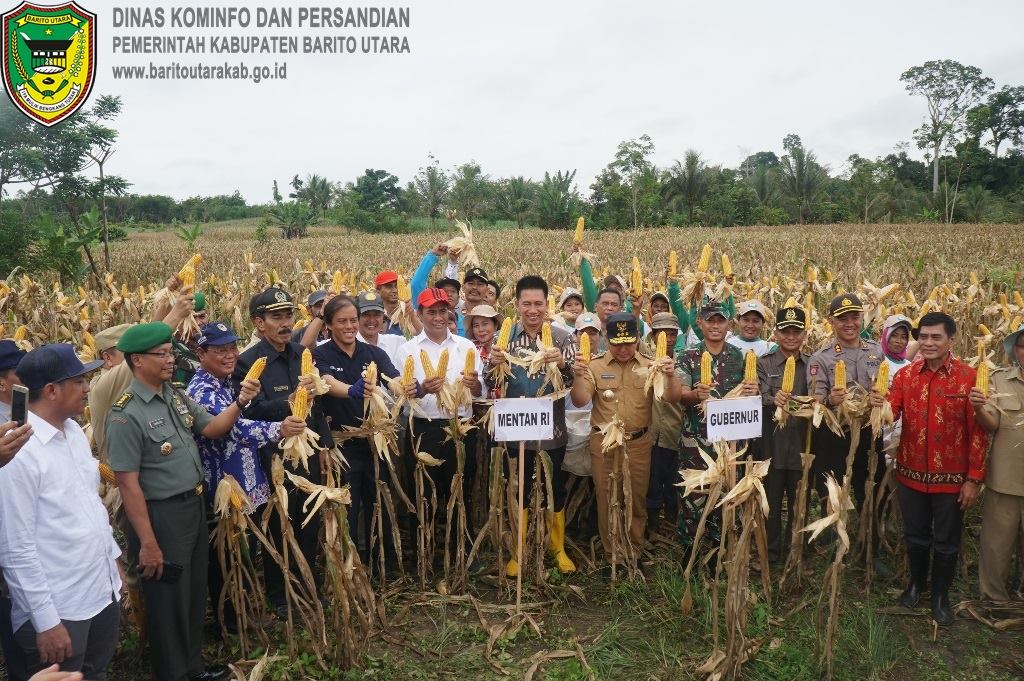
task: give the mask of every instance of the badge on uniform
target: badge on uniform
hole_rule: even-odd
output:
[[[820,366],[816,364],[812,364],[809,369],[809,372],[811,376],[817,376],[819,367]]]
[[[615,392],[611,389],[607,389],[602,392],[602,398],[608,401],[611,401],[615,399]]]
[[[165,424],[165,419],[161,418],[160,419],[156,419],[149,421],[149,425],[151,429],[159,428]]]
[[[601,377],[604,380],[608,380],[616,378],[614,374],[602,374]]]
[[[184,416],[188,414],[188,408],[179,398],[175,397],[173,401],[175,409],[179,415]]]
[[[161,445],[160,450],[161,454],[166,457],[171,455],[172,451],[173,451],[173,447],[170,442],[165,442]]]
[[[286,386],[274,386],[273,389],[274,392],[288,392],[289,390],[289,386],[285,385]]]

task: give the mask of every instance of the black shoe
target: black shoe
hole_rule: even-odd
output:
[[[956,619],[950,607],[948,593],[952,583],[958,554],[942,554],[936,553],[933,560],[932,575],[931,608],[932,619],[941,626],[952,624]]]
[[[930,547],[908,546],[908,559],[910,576],[908,586],[900,596],[898,601],[901,606],[911,609],[917,607],[926,589],[930,555]]]
[[[215,665],[217,666],[208,667],[201,673],[189,677],[190,681],[221,681],[228,678],[231,673],[229,668],[223,665]]]

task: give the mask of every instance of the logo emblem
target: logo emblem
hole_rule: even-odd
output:
[[[16,106],[26,115],[42,125],[49,127],[68,117],[82,106],[88,97],[94,84],[96,68],[95,29],[96,16],[74,2],[51,7],[39,6],[24,2],[3,15],[3,57],[5,89]]]
[[[216,326],[217,329],[222,332],[227,332],[228,330],[226,326],[222,323],[218,323]]]
[[[368,292],[365,295],[365,300],[370,301],[376,300],[376,297],[374,293]]]
[[[274,294],[275,301],[279,302],[286,302],[287,296],[283,291],[279,290]]]
[[[841,302],[842,307],[843,306],[848,306],[852,305],[852,301],[848,298],[844,298]]]
[[[786,320],[795,320],[796,317],[794,309],[791,308],[787,310],[785,317]]]

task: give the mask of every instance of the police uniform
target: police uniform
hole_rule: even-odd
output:
[[[778,345],[757,361],[758,382],[763,404],[763,432],[758,453],[759,458],[772,461],[764,484],[770,510],[766,526],[768,558],[774,562],[780,560],[786,551],[788,540],[792,533],[793,513],[797,503],[797,492],[802,474],[802,452],[806,443],[807,420],[790,416],[783,428],[775,420],[775,396],[781,390],[787,357]],[[806,315],[802,308],[791,307],[780,310],[777,316],[776,329],[806,329]],[[807,364],[810,356],[800,351],[795,358],[794,382],[791,394],[795,396],[807,395]],[[782,531],[782,512],[784,499],[787,510],[786,535]]]
[[[106,421],[110,466],[116,472],[137,472],[154,534],[165,561],[182,567],[181,576],[174,585],[151,579],[142,580],[146,621],[154,676],[161,681],[179,681],[204,673],[202,658],[202,637],[207,591],[208,534],[203,493],[203,469],[194,436],[204,430],[213,417],[179,390],[166,381],[156,393],[135,378],[113,405]],[[143,352],[170,341],[171,328],[161,323],[137,325],[125,333],[117,347],[124,353]],[[141,546],[137,532],[128,524],[127,533],[129,554],[137,560]]]
[[[827,405],[832,386],[836,361],[844,360],[848,387],[857,384],[870,393],[884,355],[880,345],[872,340],[858,339],[856,347],[843,347],[834,336],[827,345],[812,355],[807,364],[807,379],[810,393]],[[839,438],[828,428],[823,425],[813,432],[813,440],[815,485],[823,504],[828,495],[824,477],[830,473],[841,482],[845,474],[851,437],[848,433]],[[852,483],[858,509],[863,505],[865,485],[868,474],[868,452],[872,444],[871,427],[865,422],[854,458],[852,472]],[[829,307],[829,317],[837,317],[845,313],[863,311],[862,303],[855,294],[841,294],[833,299]],[[875,479],[876,485],[883,478],[885,467],[880,437],[874,444],[878,453]],[[873,540],[877,542],[877,524],[875,524]]]
[[[637,352],[626,363],[619,363],[609,351],[592,358],[585,374],[577,378],[585,387],[592,400],[590,449],[592,462],[592,473],[597,501],[599,530],[606,555],[610,557],[608,480],[623,454],[622,447],[607,453],[601,450],[603,437],[600,429],[613,421],[616,416],[622,421],[625,433],[624,447],[629,463],[629,479],[632,499],[629,528],[631,542],[639,550],[643,545],[647,514],[646,497],[649,483],[652,441],[651,428],[653,393],[645,393],[646,371],[654,360]],[[637,342],[638,330],[635,318],[627,313],[617,313],[608,316],[607,323],[609,341],[612,345]]]
[[[257,343],[240,354],[232,378],[234,391],[237,395],[241,383],[249,369],[258,358],[266,357],[266,366],[260,378],[261,390],[244,411],[244,418],[272,422],[281,422],[292,413],[288,400],[299,384],[303,346],[291,341],[280,352],[264,338]],[[291,493],[292,485],[287,480],[284,485],[289,491],[289,515],[294,533],[319,585],[320,577],[316,559],[319,543],[320,517],[317,513],[303,528],[303,520],[307,514],[301,511],[306,495]],[[290,294],[272,286],[254,297],[250,307],[255,316],[295,307]],[[265,577],[267,593],[276,608],[285,605],[284,580],[283,575],[277,563],[264,554]],[[309,418],[310,428],[319,435],[319,444],[322,449],[333,448],[333,440],[319,400],[314,400]],[[293,471],[317,484],[322,482],[319,456],[311,456],[308,461],[309,471],[301,468]],[[276,443],[260,448],[261,462],[269,477],[273,457],[280,453]],[[282,540],[280,521],[277,514],[272,514],[269,526],[270,538],[280,547]],[[285,461],[285,467],[290,468],[291,464]]]

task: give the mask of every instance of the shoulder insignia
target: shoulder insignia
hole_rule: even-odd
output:
[[[842,351],[842,346],[838,343],[836,343],[833,349],[836,354],[842,354],[843,350]]]
[[[655,356],[648,350],[637,350],[637,354],[646,359],[653,361]]]
[[[607,353],[607,351],[603,351],[593,355],[591,359],[599,359],[604,357]]]
[[[819,372],[819,365],[817,364],[811,364],[809,368],[809,372],[811,376],[816,376]]]
[[[111,407],[111,410],[121,411],[134,397],[134,393],[130,391],[126,391],[115,401]]]

